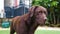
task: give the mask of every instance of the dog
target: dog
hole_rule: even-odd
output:
[[[12,19],[10,30],[10,34],[14,34],[15,31],[16,33],[17,34],[34,34],[34,33],[36,29],[39,25],[44,25],[47,18],[47,9],[45,7],[41,6],[31,6],[33,7],[29,8],[28,12],[29,10],[29,12],[21,16],[17,16]]]

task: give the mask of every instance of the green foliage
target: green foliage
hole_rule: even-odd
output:
[[[52,3],[51,1],[51,6],[57,6],[59,2],[55,1],[53,1]]]
[[[32,5],[41,5],[47,7],[53,7],[54,5],[54,7],[58,5],[59,2],[58,1],[50,0],[34,0],[32,3]]]
[[[59,14],[60,14],[60,0],[33,0],[33,2],[32,2],[32,7],[33,5],[40,5],[40,6],[43,6],[46,7],[49,12],[48,14],[48,20],[51,21],[53,20],[54,23],[54,19],[57,22],[58,20],[56,20],[56,19],[60,19],[60,15]],[[58,18],[55,17],[58,17]],[[52,19],[53,18],[53,19]],[[56,19],[55,19],[56,18]],[[60,21],[60,20],[59,20]]]

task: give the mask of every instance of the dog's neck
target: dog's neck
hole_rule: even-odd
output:
[[[36,31],[35,30],[38,26],[37,22],[35,20],[35,16],[30,17],[30,15],[29,14],[25,14],[23,17],[25,17],[22,19],[24,19],[27,29],[28,34],[29,33],[32,32]]]
[[[31,24],[31,25],[36,22],[35,20],[35,16],[30,17],[30,14],[28,13],[24,15],[23,14],[23,18],[25,22],[29,25]]]
[[[38,26],[38,25],[35,21],[31,21],[32,18],[31,18],[27,20],[26,24],[27,28],[27,32],[29,33],[33,32],[34,33],[36,29]]]

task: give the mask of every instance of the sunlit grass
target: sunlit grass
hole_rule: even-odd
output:
[[[60,31],[52,30],[36,30],[34,34],[60,34]],[[10,34],[10,31],[8,30],[0,30],[0,34]]]

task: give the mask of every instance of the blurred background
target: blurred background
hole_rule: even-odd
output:
[[[13,20],[11,20],[13,17],[20,16],[27,13],[29,8],[30,6],[31,8],[31,5],[32,1],[30,0],[0,0],[0,2],[3,2],[1,3],[0,4],[0,26],[2,27],[7,27],[8,26],[7,23],[10,24],[10,22]],[[6,26],[5,25],[6,23]],[[10,25],[9,24],[9,26],[10,26]]]
[[[14,17],[23,15],[27,13],[29,8],[32,6],[36,5],[43,6],[46,8],[47,8],[48,13],[47,18],[48,18],[44,26],[39,26],[36,31],[35,34],[59,34],[60,32],[60,0],[0,0],[0,31],[1,29],[0,33],[3,34],[5,33],[3,33],[4,31],[4,29],[7,33],[6,34],[8,33],[9,34],[10,24],[12,20],[13,17],[14,19]],[[40,30],[39,31],[39,29],[40,29]],[[41,31],[41,29],[42,29],[42,30]],[[3,30],[3,31],[2,31],[2,30]]]

